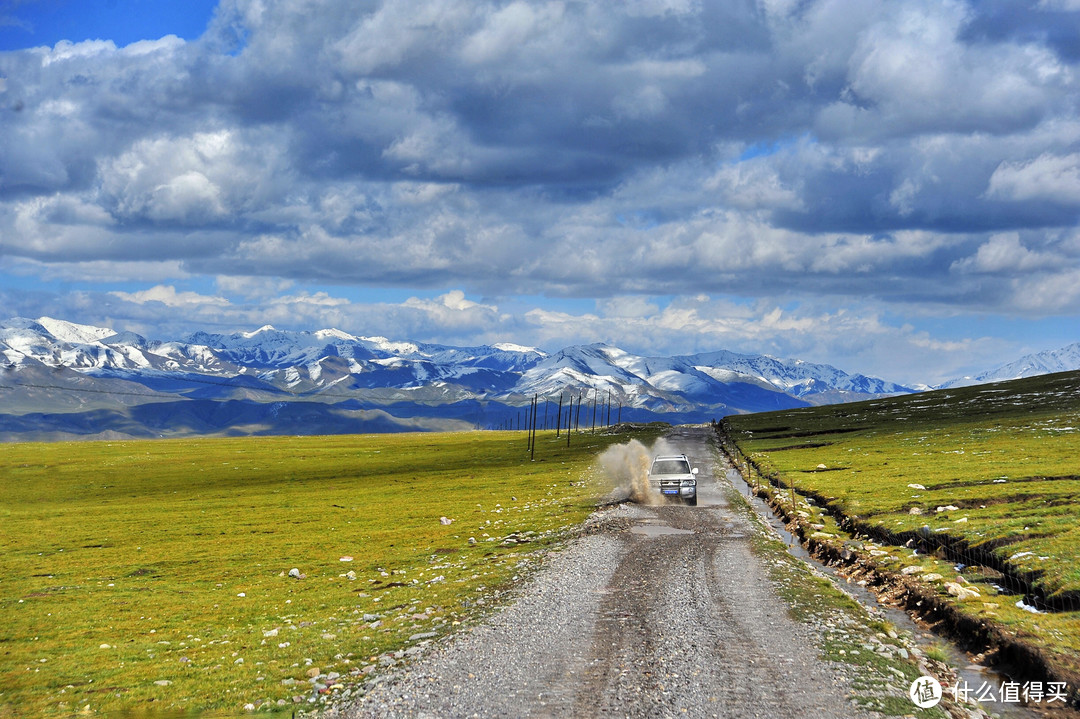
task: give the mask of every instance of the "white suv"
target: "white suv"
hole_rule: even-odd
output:
[[[679,499],[692,506],[697,506],[697,487],[696,477],[698,473],[698,468],[691,468],[690,462],[686,455],[659,455],[654,458],[649,474],[649,485],[666,499]]]

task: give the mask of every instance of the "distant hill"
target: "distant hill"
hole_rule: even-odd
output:
[[[723,351],[672,357],[643,357],[603,344],[567,347],[555,353],[504,343],[475,347],[455,347],[352,335],[338,330],[280,331],[271,326],[230,334],[195,333],[175,340],[151,340],[136,334],[46,318],[14,318],[0,323],[0,439],[114,436],[181,436],[197,434],[295,434],[513,427],[534,394],[548,401],[552,425],[560,397],[612,405],[611,420],[696,422],[733,414],[856,400],[912,392],[908,387],[819,364]]]

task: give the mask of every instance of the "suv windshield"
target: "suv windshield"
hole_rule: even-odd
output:
[[[654,462],[652,469],[652,474],[690,474],[690,468],[687,461],[680,459],[671,459],[669,460],[658,460]]]

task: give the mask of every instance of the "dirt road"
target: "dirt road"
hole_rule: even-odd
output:
[[[627,505],[599,512],[591,521],[596,531],[571,544],[528,582],[517,601],[476,628],[439,647],[395,677],[372,688],[360,704],[342,710],[346,716],[481,717],[665,717],[863,717],[847,698],[849,680],[821,660],[810,636],[814,629],[791,619],[750,545],[752,533],[761,530],[727,502],[726,471],[718,463],[706,429],[683,429],[669,439],[700,468],[698,507]]]

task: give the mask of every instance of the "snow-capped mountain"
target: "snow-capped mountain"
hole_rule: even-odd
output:
[[[1080,370],[1080,341],[1056,350],[1049,350],[1025,356],[1017,360],[974,376],[965,377],[952,380],[940,386],[942,388],[956,387],[1017,379],[1065,371]]]
[[[813,404],[814,395],[824,393],[849,393],[848,399],[861,399],[871,395],[908,393],[910,388],[860,375],[849,375],[831,366],[797,361],[783,361],[764,355],[743,355],[725,351],[674,357],[641,357],[610,346],[595,344],[567,348],[540,361],[524,373],[516,388],[518,392],[548,394],[562,387],[584,386],[637,398],[638,404],[647,404],[646,396],[664,400],[676,406],[681,402],[708,407],[728,406],[735,411],[748,410],[748,402],[755,409],[774,408],[777,403],[788,404],[793,397]],[[741,396],[741,402],[731,402],[735,390]]]
[[[284,406],[304,405],[312,427],[322,431],[374,431],[356,423],[379,421],[393,428],[452,428],[449,419],[474,426],[494,425],[500,416],[509,416],[535,394],[556,401],[566,393],[616,402],[625,419],[670,419],[693,422],[739,412],[778,409],[912,391],[902,386],[818,364],[722,351],[675,357],[644,357],[602,344],[569,347],[550,355],[537,349],[505,343],[476,347],[453,347],[354,335],[330,328],[312,332],[280,331],[268,325],[253,331],[228,334],[197,333],[175,340],[150,340],[137,334],[42,317],[36,320],[16,318],[0,323],[0,359],[10,412],[19,415],[21,428],[34,411],[67,412],[88,402],[73,397],[91,397],[98,406],[110,395],[125,396],[124,406],[147,402],[159,408],[156,414],[143,407],[141,424],[172,430],[164,414],[193,411],[190,402],[219,403],[202,407],[201,419],[187,419],[193,432],[236,431],[239,420],[221,409],[221,403],[241,402],[247,431],[275,432]],[[132,432],[129,408],[124,432]],[[222,415],[215,423],[202,415]]]

